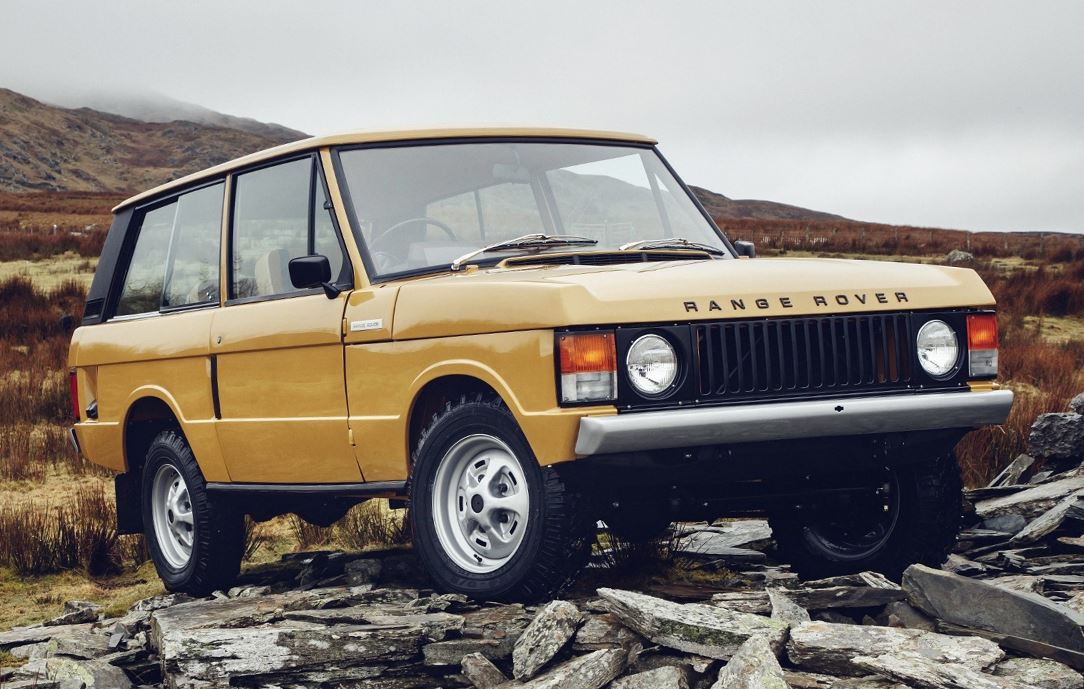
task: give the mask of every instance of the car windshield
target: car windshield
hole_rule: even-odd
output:
[[[444,269],[460,257],[487,246],[533,234],[585,238],[595,242],[557,242],[509,251],[478,253],[469,263],[493,262],[518,253],[634,250],[657,243],[668,248],[682,248],[672,238],[716,248],[722,257],[732,257],[721,236],[701,212],[652,147],[608,144],[494,141],[481,143],[441,144],[348,149],[337,151],[348,202],[352,205],[357,229],[376,277]]]

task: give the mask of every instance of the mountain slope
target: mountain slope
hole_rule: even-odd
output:
[[[689,186],[711,216],[715,218],[732,219],[775,220],[834,221],[847,220],[841,216],[777,202],[758,200],[736,200],[700,187]]]
[[[6,89],[0,89],[0,191],[102,191],[129,192],[142,190],[239,156],[296,139],[292,134],[263,135],[228,127],[204,125],[185,121],[149,123],[84,108],[66,109],[49,105]]]
[[[266,123],[250,118],[227,115],[196,104],[181,101],[158,93],[137,94],[91,92],[74,95],[64,100],[47,97],[46,101],[64,107],[84,107],[149,123],[163,123],[181,120],[206,125],[240,130],[268,138],[289,141],[306,138],[306,133],[273,123]]]

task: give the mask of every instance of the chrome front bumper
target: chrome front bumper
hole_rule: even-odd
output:
[[[709,445],[745,443],[806,438],[861,435],[956,428],[967,428],[1004,423],[1013,402],[1013,393],[1009,389],[977,392],[920,393],[877,397],[829,399],[645,412],[582,418],[575,448],[576,454],[587,455]]]

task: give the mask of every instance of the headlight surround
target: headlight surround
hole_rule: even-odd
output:
[[[629,383],[640,394],[649,397],[658,397],[671,390],[678,377],[679,365],[677,354],[673,346],[666,338],[656,334],[645,334],[633,341],[626,356],[626,366]]]
[[[920,364],[925,372],[936,379],[943,379],[951,375],[957,369],[959,357],[959,343],[954,329],[944,321],[935,319],[927,322],[920,327],[916,337],[916,349]]]

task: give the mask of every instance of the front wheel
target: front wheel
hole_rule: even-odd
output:
[[[190,448],[182,435],[174,430],[165,430],[151,442],[143,470],[142,501],[144,531],[150,553],[159,576],[168,590],[196,595],[206,595],[217,589],[227,588],[238,574],[245,541],[243,515],[207,493],[205,481]]]
[[[897,580],[911,563],[920,563],[936,567],[944,562],[956,540],[962,511],[960,474],[953,452],[932,459],[887,470],[876,496],[813,518],[803,518],[796,514],[778,515],[769,520],[781,559],[791,564],[804,578],[818,578],[871,570]]]
[[[537,600],[554,594],[566,585],[587,562],[593,535],[584,502],[576,496],[575,484],[552,467],[541,468],[513,416],[499,400],[485,398],[461,399],[435,415],[423,432],[415,450],[410,495],[410,511],[416,551],[438,588],[489,600]]]

